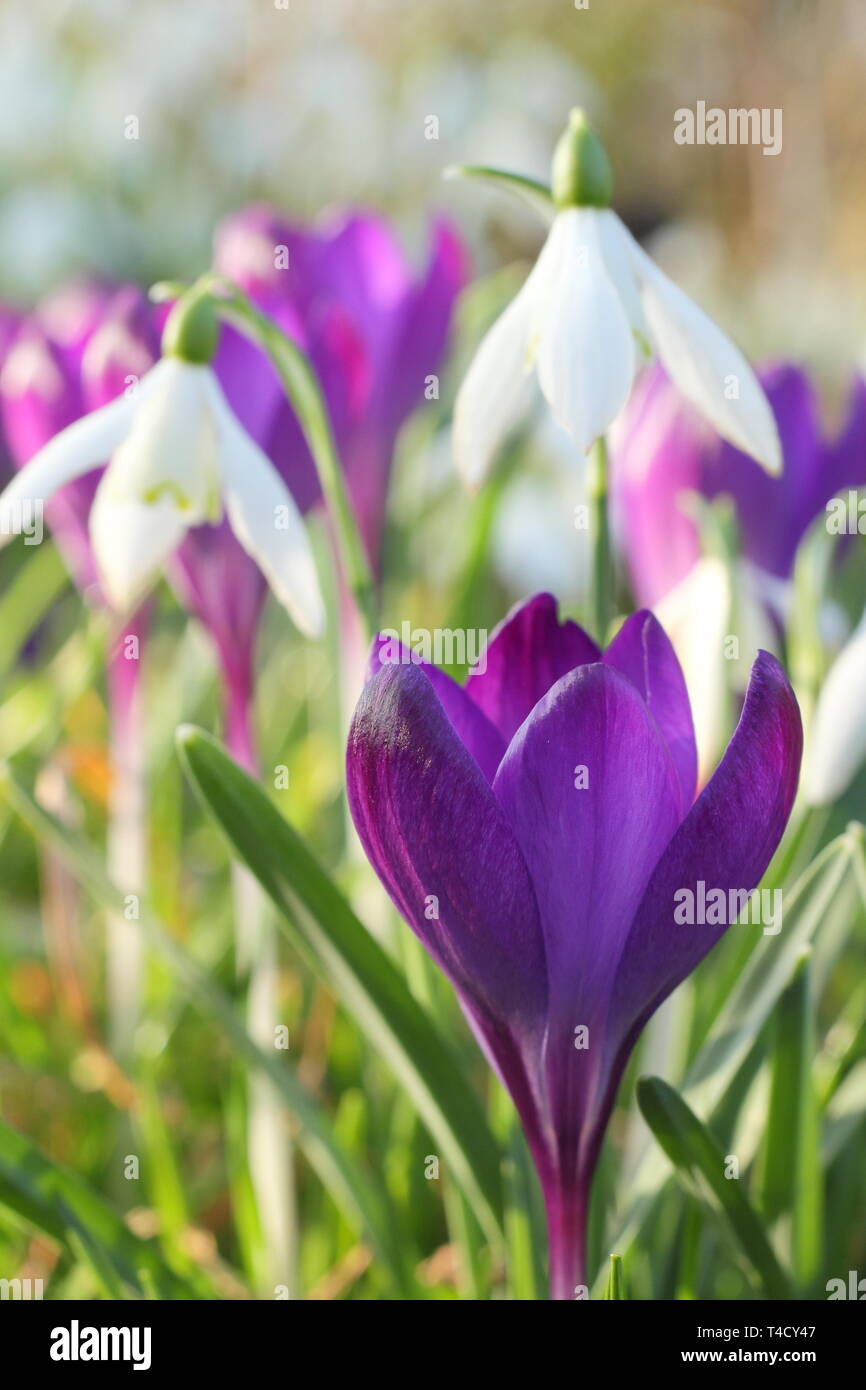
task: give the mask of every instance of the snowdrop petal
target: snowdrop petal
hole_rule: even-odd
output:
[[[762,464],[770,473],[779,474],[782,466],[781,449],[776,424],[766,396],[742,353],[702,310],[660,270],[623,227],[628,242],[650,334],[661,361],[680,391],[709,421],[720,434]],[[727,398],[731,389],[738,392],[736,400]]]
[[[594,209],[569,209],[558,216],[566,240],[553,303],[542,332],[538,355],[539,384],[556,418],[585,452],[615,419],[629,395],[635,372],[635,353],[632,331],[619,296],[608,275],[604,259],[599,214]]]
[[[126,435],[141,397],[140,393],[134,397],[123,397],[76,421],[41,448],[15,476],[0,496],[0,515],[10,513],[24,502],[45,501],[66,484],[106,462]],[[13,537],[11,528],[2,527],[0,531],[0,547]]]
[[[455,464],[467,487],[475,490],[488,475],[500,447],[530,406],[534,391],[533,368],[534,355],[555,288],[557,273],[562,253],[562,229],[557,219],[525,284],[489,330],[479,346],[458,393],[454,409],[453,447]]]
[[[287,609],[300,630],[309,637],[319,637],[324,629],[324,608],[308,536],[301,516],[290,493],[267,457],[241,427],[231,412],[214,377],[208,387],[220,437],[219,461],[227,515],[235,537],[260,567],[275,595]]]
[[[830,669],[820,693],[809,738],[804,781],[806,799],[810,805],[823,805],[831,802],[845,791],[866,756],[866,703],[862,694],[866,688],[866,621],[862,621]]]
[[[137,605],[155,580],[164,563],[182,541],[187,529],[186,519],[169,497],[164,496],[151,504],[136,499],[115,496],[107,472],[96,492],[89,520],[90,539],[105,594],[113,607],[122,612],[129,612]]]
[[[729,733],[729,673],[725,653],[725,638],[729,631],[734,600],[727,566],[717,557],[704,557],[697,562],[681,582],[655,606],[656,616],[671,640],[685,678],[693,718],[698,757],[698,784],[703,785],[716,765]]]
[[[186,526],[220,520],[219,477],[217,463],[217,421],[209,389],[214,377],[211,367],[186,362],[174,357],[164,357],[146,377],[147,396],[138,395],[136,412],[129,434],[113,460],[107,482],[116,499],[152,503],[167,495],[184,515]]]
[[[615,213],[607,208],[598,213],[601,249],[608,275],[616,289],[632,330],[639,357],[644,363],[650,359],[652,352],[641,296],[632,261],[629,233]]]

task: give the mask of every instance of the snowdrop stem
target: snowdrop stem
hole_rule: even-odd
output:
[[[262,1294],[273,1298],[275,1286],[286,1285],[291,1299],[297,1296],[297,1249],[292,1146],[279,1102],[267,1078],[251,1077],[248,1084],[246,1108],[246,1159],[258,1217],[259,1238],[252,1253],[256,1282]],[[232,871],[236,970],[248,979],[246,1022],[249,1034],[264,1051],[273,1050],[278,1013],[276,936],[264,892],[248,869],[233,862]],[[252,775],[256,774],[255,738],[252,723],[252,682],[234,670],[224,670],[224,737],[231,756]]]
[[[225,297],[216,296],[214,302],[220,316],[251,340],[270,358],[301,426],[316,467],[323,495],[331,520],[338,560],[369,637],[377,631],[377,587],[349,495],[322,391],[314,369],[306,355],[234,285]]]
[[[113,1055],[122,1063],[127,1062],[133,1051],[135,1033],[140,1019],[144,957],[138,924],[137,898],[145,886],[147,858],[146,789],[146,761],[140,703],[140,651],[143,623],[140,613],[125,624],[126,630],[115,637],[107,670],[110,778],[106,855],[108,874],[121,891],[130,914],[112,913],[106,922],[106,984],[109,1042]]]
[[[613,571],[608,508],[608,460],[606,443],[603,436],[596,441],[591,450],[588,472],[588,493],[590,510],[591,580],[591,618],[595,637],[600,644],[604,643],[613,612]]]

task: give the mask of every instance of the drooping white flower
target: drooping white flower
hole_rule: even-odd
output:
[[[717,765],[736,723],[734,705],[747,687],[751,665],[759,649],[777,653],[778,641],[768,610],[766,591],[754,569],[740,560],[730,565],[717,555],[705,555],[698,559],[686,576],[653,607],[672,642],[684,674],[693,715],[699,767],[699,785],[705,785]]]
[[[308,537],[296,504],[276,469],[234,416],[210,364],[211,348],[199,353],[165,349],[165,355],[143,377],[135,390],[71,424],[31,458],[0,495],[0,515],[13,515],[23,504],[40,504],[69,482],[106,462],[89,517],[90,539],[105,594],[114,607],[128,612],[143,596],[190,527],[218,522],[225,512],[234,535],[263,572],[273,592],[305,635],[319,636],[324,626],[324,609]],[[178,344],[177,330],[167,340]],[[10,538],[7,527],[0,543]]]
[[[813,806],[828,805],[845,791],[866,759],[866,612],[860,623],[833,663],[820,690],[808,738],[804,770],[804,789],[806,801]]]
[[[555,211],[546,242],[524,286],[484,337],[459,391],[455,407],[454,446],[456,464],[467,485],[475,487],[484,479],[502,442],[529,407],[537,385],[556,418],[585,452],[608,429],[627,401],[638,369],[657,356],[684,396],[701,411],[718,432],[775,474],[781,471],[781,452],[775,421],[765,395],[743,355],[711,319],[657,268],[610,207],[611,174],[603,149],[581,113],[575,111],[553,159],[553,195]]]

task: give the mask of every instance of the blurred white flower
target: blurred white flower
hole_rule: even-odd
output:
[[[767,612],[764,595],[751,568],[741,563],[732,568],[717,556],[702,556],[680,582],[655,605],[654,612],[670,637],[683,671],[691,703],[699,761],[698,785],[704,785],[712,773],[730,737],[734,722],[733,712],[736,697],[746,689],[752,663],[759,649],[776,653],[778,641]]]
[[[224,509],[234,534],[265,575],[273,591],[305,634],[318,637],[324,624],[323,604],[305,527],[293,499],[273,465],[235,419],[211,366],[167,354],[144,376],[136,390],[79,419],[56,436],[21,469],[0,496],[0,516],[14,516],[24,502],[45,501],[66,484],[109,460],[95,495],[89,521],[91,544],[106,594],[113,605],[126,612],[139,601],[190,527],[220,521]],[[10,529],[4,527],[0,545],[10,538]]]
[[[866,757],[866,625],[866,612],[860,623],[830,668],[819,695],[808,740],[804,772],[804,790],[809,805],[824,805],[833,801],[845,791]]]

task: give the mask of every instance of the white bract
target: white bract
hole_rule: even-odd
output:
[[[108,602],[122,611],[129,611],[142,597],[190,527],[220,521],[224,510],[235,536],[262,571],[274,593],[306,636],[319,636],[324,624],[324,609],[307,533],[293,498],[274,467],[233,415],[211,366],[167,354],[144,376],[135,391],[85,416],[57,435],[20,470],[0,497],[0,514],[27,502],[47,500],[63,486],[108,460],[95,496],[89,519],[90,540]]]
[[[862,620],[832,665],[821,689],[809,733],[804,773],[805,800],[811,805],[828,805],[845,791],[866,758],[866,612]]]
[[[457,467],[469,487],[483,481],[502,442],[530,405],[537,384],[556,418],[585,452],[609,428],[627,401],[638,369],[656,355],[678,388],[724,438],[755,458],[771,473],[781,472],[781,451],[773,414],[761,387],[743,355],[711,319],[657,268],[610,207],[573,206],[557,211],[539,257],[524,286],[484,337],[457,396],[453,440]]]

